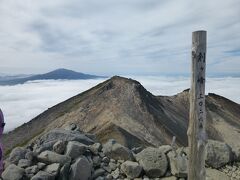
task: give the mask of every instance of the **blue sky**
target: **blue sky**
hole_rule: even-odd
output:
[[[208,30],[207,66],[207,74],[235,74],[240,72],[240,0],[221,1],[217,0],[203,0],[199,1],[185,0],[83,0],[43,0],[39,1],[25,0],[0,0],[0,73],[43,73],[58,68],[67,68],[82,72],[103,75],[126,74],[156,75],[161,74],[189,74],[190,68],[191,33],[196,30]]]

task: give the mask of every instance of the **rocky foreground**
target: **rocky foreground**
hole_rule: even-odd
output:
[[[94,179],[101,180],[124,179],[162,179],[169,180],[182,179],[187,179],[188,148],[176,148],[175,146],[165,145],[158,147],[148,147],[146,148],[136,147],[131,150],[111,139],[103,145],[97,141],[95,135],[81,132],[74,123],[63,129],[56,129],[52,130],[38,139],[33,143],[25,147],[17,147],[13,149],[9,156],[5,161],[5,169],[2,176],[4,180],[83,180]],[[240,179],[240,151],[233,152],[230,146],[224,143],[210,140],[207,146],[206,160],[207,174],[207,179],[215,180]]]

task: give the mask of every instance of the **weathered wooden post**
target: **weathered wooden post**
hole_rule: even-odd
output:
[[[205,161],[205,148],[207,137],[205,129],[206,122],[205,99],[205,81],[206,59],[206,41],[207,31],[197,31],[192,33],[192,64],[190,98],[190,109],[188,130],[187,134],[188,134],[189,155],[188,170],[188,180],[206,180]]]

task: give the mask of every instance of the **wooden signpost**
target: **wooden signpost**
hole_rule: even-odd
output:
[[[205,161],[205,146],[207,141],[207,137],[205,129],[206,123],[205,98],[205,82],[206,60],[206,49],[207,31],[197,31],[192,33],[192,67],[191,78],[190,101],[190,109],[188,131],[187,133],[188,135],[189,157],[188,170],[188,180],[206,180]]]

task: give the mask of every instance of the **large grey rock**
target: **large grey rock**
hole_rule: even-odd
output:
[[[24,174],[24,169],[23,169],[19,167],[14,164],[12,164],[8,166],[2,174],[3,179],[6,180],[21,180]]]
[[[177,177],[187,177],[187,169],[188,171],[187,167],[188,161],[187,156],[184,152],[183,149],[182,151],[174,152],[175,151],[170,151],[167,155],[169,159],[170,163],[171,174]]]
[[[60,164],[58,163],[55,163],[51,164],[45,167],[44,171],[54,175],[55,176],[57,176],[60,169]]]
[[[103,153],[110,158],[117,160],[133,160],[133,156],[131,151],[127,148],[116,142],[116,141],[112,139],[110,140],[105,144],[104,143],[103,149]]]
[[[127,174],[127,177],[131,179],[139,177],[143,169],[142,168],[137,162],[127,161],[125,162],[121,165],[121,170],[126,176]]]
[[[83,156],[84,157],[79,157],[74,164],[71,165],[70,175],[69,176],[69,180],[88,180],[91,176],[91,171],[92,167],[91,165],[85,157]]]
[[[73,159],[75,159],[80,156],[84,154],[82,153],[85,153],[87,149],[87,146],[84,144],[80,143],[76,141],[72,141],[68,142],[65,154],[66,155],[72,158]]]
[[[18,166],[21,168],[25,168],[31,166],[32,162],[30,160],[24,159],[20,159],[18,163]]]
[[[205,159],[207,164],[211,167],[215,168],[219,168],[225,165],[230,162],[231,162],[232,154],[231,148],[225,143],[217,141],[211,140],[209,140],[206,147],[206,157]]]
[[[53,146],[53,151],[59,154],[63,154],[65,151],[66,146],[66,142],[61,140],[57,141]]]
[[[206,171],[206,180],[230,180],[230,178],[225,174],[215,169],[213,169],[207,168]]]
[[[68,163],[64,164],[64,165],[60,170],[59,176],[59,180],[68,180],[69,179],[70,169],[70,163]]]
[[[136,159],[143,168],[146,173],[147,176],[151,178],[154,178],[161,177],[165,174],[168,167],[168,163],[166,155],[162,151],[157,148],[154,148],[148,147],[136,155]]]
[[[58,140],[67,141],[77,141],[84,144],[89,145],[93,144],[94,142],[94,141],[83,134],[78,133],[80,132],[67,130],[59,129],[54,129],[49,132],[41,137],[40,140],[40,144],[41,144],[53,141],[60,141]]]
[[[49,173],[44,171],[39,171],[38,173],[31,178],[31,180],[55,180],[55,175]]]
[[[37,157],[39,161],[47,164],[60,163],[62,165],[66,163],[70,163],[71,162],[71,158],[69,156],[65,155],[61,155],[51,151],[45,151],[43,152]]]
[[[14,164],[17,165],[19,160],[22,159],[26,158],[25,157],[26,152],[27,154],[27,150],[21,147],[18,147],[14,148],[11,152],[9,157],[9,161]]]

